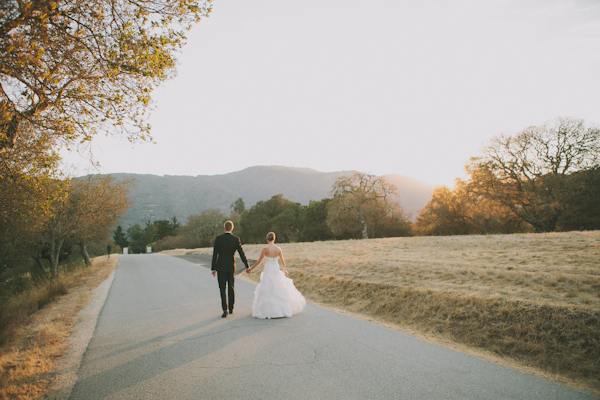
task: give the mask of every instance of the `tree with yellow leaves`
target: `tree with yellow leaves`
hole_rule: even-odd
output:
[[[150,127],[146,122],[150,107],[150,94],[157,85],[174,74],[176,61],[175,53],[185,42],[184,33],[196,22],[211,12],[211,0],[2,0],[0,7],[0,153],[14,146],[25,125],[66,145],[89,141],[100,130],[108,134],[123,134],[132,141],[150,139],[149,133]]]

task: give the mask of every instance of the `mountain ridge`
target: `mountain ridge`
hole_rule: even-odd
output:
[[[132,204],[128,213],[119,223],[125,228],[137,223],[143,224],[147,221],[171,219],[175,215],[180,222],[185,222],[188,216],[197,214],[209,209],[218,209],[226,214],[230,213],[230,205],[240,196],[248,209],[259,201],[269,199],[276,194],[282,194],[284,198],[306,205],[312,200],[320,200],[330,196],[333,183],[340,177],[353,175],[356,171],[321,172],[308,168],[264,166],[249,167],[239,171],[217,175],[162,175],[118,173],[108,174],[119,180],[128,179],[132,180],[130,193]],[[396,185],[399,189],[401,202],[406,211],[412,213],[413,219],[417,211],[424,206],[431,196],[434,186],[403,175],[390,174],[382,176],[389,182]]]

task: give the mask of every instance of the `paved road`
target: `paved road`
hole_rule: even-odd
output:
[[[288,319],[260,320],[250,317],[254,284],[240,279],[236,281],[236,313],[222,319],[217,283],[208,269],[178,258],[161,255],[129,255],[120,257],[114,280],[81,366],[70,399],[425,399],[598,399],[593,396],[472,357],[424,342],[404,334],[309,304],[303,313]]]

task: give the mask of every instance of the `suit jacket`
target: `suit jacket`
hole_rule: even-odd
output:
[[[240,239],[236,236],[230,233],[224,233],[224,234],[217,236],[215,240],[214,245],[211,269],[212,271],[223,272],[231,272],[235,273],[236,269],[235,252],[237,251],[246,267],[249,268],[248,262],[242,248]]]

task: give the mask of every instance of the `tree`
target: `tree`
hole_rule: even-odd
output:
[[[271,228],[268,230],[276,232],[278,242],[287,243],[297,241],[300,235],[300,223],[299,216],[301,208],[300,203],[292,203],[280,213],[271,219]]]
[[[147,238],[147,234],[144,228],[142,228],[140,224],[136,223],[127,229],[127,236],[129,240],[129,253],[133,254],[146,252],[145,251],[146,244],[151,243]]]
[[[90,175],[84,178],[74,179],[69,194],[69,204],[71,217],[75,217],[79,221],[78,225],[73,227],[73,235],[80,248],[81,254],[87,267],[92,264],[86,248],[92,240],[105,240],[110,234],[118,219],[122,217],[129,207],[129,180],[116,181],[111,175]]]
[[[175,236],[180,225],[177,221],[176,217],[174,217],[170,220],[162,220],[154,221],[154,228],[156,235],[156,240],[160,240],[167,236]]]
[[[594,126],[587,127],[583,120],[560,118],[552,123],[537,127],[530,127],[513,137],[501,135],[492,139],[481,157],[471,159],[466,168],[470,176],[472,190],[477,194],[488,199],[502,204],[524,221],[530,224],[539,232],[554,231],[558,219],[564,208],[564,181],[569,174],[597,167],[600,162],[600,129]]]
[[[574,173],[568,176],[565,181],[564,194],[564,210],[561,214],[557,222],[557,228],[562,231],[573,230],[600,230],[600,167]]]
[[[511,233],[524,230],[521,224],[513,217],[508,209],[501,204],[479,196],[470,190],[469,182],[458,179],[453,189],[443,186],[435,188],[431,199],[420,211],[416,221],[416,227],[419,234],[424,235],[455,235],[501,233]]]
[[[173,235],[176,235],[181,225],[177,219],[176,215],[175,217],[174,215],[171,219],[170,223],[172,231],[173,231]]]
[[[301,208],[299,217],[301,240],[304,241],[322,241],[334,239],[333,233],[327,223],[328,206],[331,199],[326,198],[319,201],[309,201],[308,205]]]
[[[143,229],[140,224],[137,223],[127,229],[127,233],[129,240],[129,252],[132,254],[138,254],[146,252],[146,248],[149,244],[153,243],[155,239],[154,232],[154,225],[149,221],[147,221],[146,225]]]
[[[240,196],[235,202],[233,202],[230,206],[231,211],[240,215],[245,211],[245,205],[243,200]]]
[[[119,247],[124,248],[128,247],[129,243],[129,242],[126,235],[123,231],[123,230],[120,224],[114,232],[113,236],[113,240]]]
[[[200,215],[192,215],[188,217],[188,222],[182,233],[186,247],[191,248],[209,247],[213,244],[215,237],[223,232],[223,227],[224,223],[227,219],[227,216],[217,209],[204,210]]]
[[[237,200],[230,205],[230,210],[231,210],[229,218],[233,223],[237,225],[241,220],[241,216],[245,210],[245,206],[244,202],[242,198],[238,198]]]
[[[327,222],[334,234],[341,234],[355,232],[359,232],[363,239],[380,236],[377,232],[377,228],[381,229],[384,221],[392,220],[406,222],[407,219],[399,202],[399,193],[396,186],[388,183],[384,178],[364,173],[357,173],[350,177],[340,177],[334,184],[332,190],[333,199],[330,204]]]
[[[15,145],[0,154],[0,271],[13,265],[20,260],[33,254],[38,254],[43,246],[39,241],[39,236],[44,225],[50,215],[50,206],[65,195],[66,185],[61,179],[61,174],[58,169],[58,155],[53,150],[53,142],[42,134],[36,132],[32,129],[24,129],[23,134],[15,141]]]
[[[443,235],[466,234],[470,233],[471,228],[466,217],[466,205],[463,200],[451,189],[445,186],[439,186],[434,189],[432,197],[419,213],[416,220],[416,226],[420,234],[425,235]]]
[[[50,214],[41,235],[41,239],[48,247],[52,278],[56,279],[59,259],[62,247],[67,239],[74,238],[79,245],[86,264],[90,264],[89,257],[86,247],[90,240],[102,236],[106,237],[118,219],[126,210],[129,204],[127,197],[128,191],[125,180],[115,185],[111,176],[101,176],[97,175],[68,181],[69,185],[66,196],[54,202],[51,207]]]
[[[244,243],[264,243],[267,232],[275,230],[273,223],[273,219],[288,209],[298,207],[301,205],[284,198],[282,194],[279,194],[266,201],[259,201],[248,210],[245,210],[241,217],[240,224],[240,237]],[[279,228],[284,227],[286,222],[282,218],[279,222]],[[279,231],[274,233],[279,235]],[[289,223],[289,214],[287,220]],[[282,236],[282,241],[285,239]]]
[[[145,123],[149,110],[151,92],[157,85],[174,74],[176,62],[175,53],[185,42],[184,32],[212,10],[210,0],[141,0],[135,1],[107,0],[4,0],[0,9],[0,153],[15,145],[24,124],[29,124],[42,134],[59,139],[66,144],[89,141],[99,130],[109,133],[126,135],[130,140],[148,140],[150,126]]]

